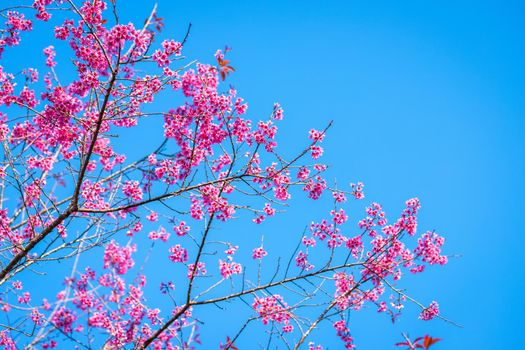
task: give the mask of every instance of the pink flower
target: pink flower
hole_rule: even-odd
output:
[[[308,350],[321,350],[323,349],[321,345],[315,345],[315,343],[313,342],[309,342],[308,345]]]
[[[288,325],[291,317],[291,313],[287,310],[288,306],[281,296],[277,294],[270,296],[261,298],[255,297],[252,307],[258,314],[262,319],[263,324],[267,324],[271,321]]]
[[[131,254],[136,251],[136,245],[131,246],[121,247],[113,240],[107,244],[105,251],[103,260],[104,262],[104,268],[108,268],[110,267],[114,268],[117,274],[125,274],[128,270],[134,266],[134,262],[132,258],[131,259]]]
[[[205,263],[203,262],[198,262],[196,268],[194,264],[188,264],[188,271],[187,276],[188,278],[192,278],[196,276],[202,275],[206,275],[207,271],[205,267]]]
[[[427,308],[423,309],[419,316],[420,319],[427,321],[432,319],[439,314],[439,306],[437,302],[436,301],[432,301],[430,305]]]
[[[223,278],[226,279],[230,277],[234,274],[238,274],[242,273],[242,268],[241,264],[234,262],[225,262],[219,259],[219,263],[220,273]]]
[[[348,249],[350,249],[352,256],[356,259],[357,259],[359,254],[363,251],[364,247],[361,234],[352,238],[348,238],[346,242],[346,245]]]
[[[173,227],[174,230],[178,237],[183,236],[184,236],[189,233],[190,229],[190,228],[186,223],[185,221],[180,221],[179,224]]]
[[[264,215],[259,215],[257,216],[253,219],[252,220],[254,223],[259,224],[260,224],[265,220],[266,216]]]
[[[335,224],[339,224],[340,225],[347,221],[348,219],[348,217],[343,209],[340,209],[338,212],[334,210],[331,210],[330,215],[332,216],[332,220]]]
[[[261,259],[265,256],[267,256],[267,253],[262,246],[254,249],[253,248],[252,257],[254,259]]]
[[[314,141],[318,142],[322,142],[324,138],[325,134],[314,129],[311,129],[309,133],[309,138]]]
[[[31,313],[31,319],[35,324],[39,325],[43,324],[45,320],[45,316],[38,311],[37,309],[33,309]]]
[[[192,218],[196,219],[194,220],[199,220],[203,219],[204,215],[204,213],[202,209],[201,201],[198,199],[194,197],[192,197],[191,200],[191,205],[190,210]]]
[[[239,247],[237,246],[229,245],[228,249],[227,249],[223,252],[228,255],[234,255],[238,249]]]
[[[282,120],[283,118],[283,110],[280,105],[279,103],[274,103],[274,106],[272,114],[273,119],[278,120]]]
[[[301,251],[299,251],[299,252],[295,259],[296,261],[296,266],[297,266],[303,270],[308,271],[314,268],[315,266],[311,264],[309,264],[307,254]]]
[[[148,236],[150,240],[157,240],[159,239],[163,241],[163,242],[167,242],[170,236],[170,235],[165,229],[161,227],[159,230],[155,231],[151,231]]]
[[[143,193],[138,181],[134,181],[128,180],[130,181],[126,181],[122,189],[123,193],[133,201],[138,201],[142,200],[143,196]]]
[[[73,333],[73,323],[76,321],[77,317],[71,310],[63,306],[57,311],[57,312],[53,314],[51,320],[56,327],[60,329],[65,333]]]
[[[49,67],[55,67],[57,63],[54,61],[53,61],[56,55],[56,54],[54,50],[54,46],[47,46],[43,51],[46,57],[46,65]]]
[[[316,200],[320,198],[323,192],[327,187],[326,181],[320,176],[317,176],[313,179],[309,179],[305,186],[303,187],[303,191],[305,191],[309,192],[308,197],[312,199]]]
[[[28,292],[24,292],[23,295],[18,297],[18,302],[21,304],[28,304],[30,302],[31,298],[30,293]]]
[[[169,250],[170,254],[169,258],[172,262],[176,262],[185,263],[188,259],[188,255],[187,250],[179,245],[178,245],[171,247]]]
[[[288,333],[292,332],[294,328],[293,326],[288,324],[288,325],[283,326],[282,329],[284,333]]]
[[[387,306],[386,302],[382,301],[382,303],[381,301],[377,310],[379,312],[385,312],[387,310]]]
[[[356,199],[362,199],[365,197],[363,191],[364,185],[360,182],[358,182],[357,185],[351,182],[352,194]]]
[[[310,147],[311,153],[311,155],[313,159],[317,159],[323,155],[323,151],[324,152],[322,147],[317,145],[314,145]]]
[[[443,265],[447,263],[448,259],[446,255],[440,255],[441,251],[441,248],[444,243],[444,238],[439,236],[433,232],[427,232],[421,236],[418,240],[418,245],[413,253],[423,261],[431,265],[436,264]]]
[[[334,191],[332,192],[333,198],[334,198],[336,202],[341,203],[346,202],[346,197],[343,192]]]
[[[275,209],[271,207],[269,203],[265,203],[265,205],[263,209],[266,215],[271,216],[273,216],[274,215],[276,211]]]
[[[33,5],[33,6],[38,12],[36,16],[36,18],[37,18],[43,21],[48,21],[51,17],[51,15],[47,12],[46,11],[45,6],[51,4],[52,0],[34,0]]]
[[[158,164],[157,163],[156,155],[155,154],[151,154],[148,156],[148,160],[149,164],[154,165]]]
[[[310,171],[305,167],[301,167],[298,173],[297,174],[297,178],[304,181],[305,180],[309,177]]]
[[[146,218],[148,221],[155,222],[158,220],[158,216],[157,212],[152,211],[151,213],[146,216]]]
[[[303,236],[302,241],[303,245],[307,246],[305,247],[312,246],[312,247],[316,246],[316,241],[314,237],[307,238],[306,236]]]
[[[343,320],[334,323],[333,326],[336,330],[337,334],[344,343],[345,345],[345,349],[353,349],[356,347],[353,343],[353,339],[350,335],[350,332],[345,323]]]

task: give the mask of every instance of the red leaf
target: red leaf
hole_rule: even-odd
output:
[[[396,343],[395,346],[407,346],[411,345],[407,342],[402,342],[404,343]]]
[[[431,336],[425,335],[424,342],[424,349],[429,349],[431,345],[435,344],[436,343],[442,339],[438,338],[432,338]]]
[[[396,343],[395,346],[405,346],[410,349],[423,349],[427,350],[431,347],[430,346],[436,343],[442,339],[440,338],[433,338],[428,335],[423,336],[425,337],[420,337],[416,338],[413,342],[410,341],[407,336],[405,336],[406,342],[404,342]]]
[[[228,65],[230,61],[231,60],[226,60],[220,57],[217,57],[217,61],[219,65],[218,69],[222,80],[224,81],[226,77],[229,73],[234,72],[235,70],[233,67]]]
[[[217,60],[219,64],[221,67],[225,66],[230,62],[229,60],[225,60],[220,57],[217,57]]]

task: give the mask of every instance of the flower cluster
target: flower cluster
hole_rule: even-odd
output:
[[[290,319],[292,318],[292,315],[287,304],[280,295],[273,295],[266,297],[255,297],[252,307],[257,313],[262,320],[263,324],[268,324],[270,321],[282,324],[284,325],[284,327],[289,326]],[[290,327],[286,328],[290,330]]]
[[[345,323],[346,322],[342,320],[340,321],[334,322],[333,326],[337,332],[338,337],[344,342],[345,349],[354,349],[355,347],[352,336],[351,337],[350,332]]]
[[[427,308],[423,309],[423,310],[420,315],[419,318],[426,321],[433,319],[435,316],[439,315],[439,306],[437,302],[433,301]]]
[[[134,262],[131,256],[136,250],[136,245],[121,247],[113,240],[106,245],[106,248],[104,254],[104,268],[113,268],[117,274],[125,274],[128,270],[134,266]]]

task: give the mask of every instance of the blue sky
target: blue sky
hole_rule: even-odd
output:
[[[447,238],[445,252],[451,256],[448,266],[430,269],[416,278],[408,277],[404,284],[418,300],[426,304],[435,299],[439,302],[443,315],[463,325],[461,329],[441,321],[424,322],[417,320],[418,310],[408,306],[405,314],[395,326],[385,317],[371,310],[355,314],[349,326],[360,349],[393,349],[402,331],[416,337],[427,333],[444,339],[432,349],[517,349],[523,346],[518,336],[525,321],[525,307],[520,299],[525,285],[522,248],[525,242],[522,226],[525,168],[525,42],[524,2],[515,1],[308,1],[158,1],[158,10],[166,25],[162,36],[182,39],[189,22],[194,24],[184,52],[188,58],[214,63],[214,51],[227,45],[234,49],[228,56],[236,70],[227,80],[249,104],[249,114],[253,119],[266,118],[276,100],[285,108],[285,118],[280,128],[280,147],[292,151],[305,141],[309,128],[321,129],[332,119],[335,123],[324,143],[324,161],[332,166],[328,176],[342,187],[359,180],[365,183],[366,201],[351,204],[347,210],[353,223],[361,218],[364,206],[373,201],[381,203],[392,220],[400,213],[406,200],[417,195],[422,203],[419,230],[435,230]],[[307,223],[325,214],[330,206],[304,204],[298,199],[282,219],[276,218],[274,226],[261,226],[266,242],[277,241],[291,231],[289,242],[294,241]],[[224,339],[223,334],[240,326],[218,317],[221,311],[210,307],[206,339]],[[154,4],[154,0],[146,0],[123,6],[122,21],[141,23]],[[240,340],[239,349],[250,349],[250,336]],[[247,309],[232,304],[227,311],[232,315]],[[334,339],[326,343],[328,349],[338,349],[342,345]],[[322,339],[325,328],[320,328],[311,340]],[[33,50],[32,45],[17,53],[23,55]],[[242,222],[229,232],[242,232]],[[39,51],[44,43],[32,38]],[[165,108],[173,107],[164,99]]]
[[[524,286],[522,252],[524,242],[522,224],[525,142],[523,137],[525,118],[525,24],[522,19],[525,5],[517,1],[368,1],[339,1],[187,2],[159,0],[159,14],[166,19],[165,35],[182,36],[189,21],[194,25],[186,49],[187,56],[211,62],[214,51],[226,44],[234,48],[229,57],[237,71],[229,81],[250,104],[250,116],[266,115],[275,100],[284,106],[286,119],[281,128],[281,145],[292,147],[312,127],[320,128],[333,119],[334,125],[325,143],[326,161],[333,166],[332,175],[342,185],[359,179],[365,183],[367,200],[381,202],[392,217],[398,214],[407,198],[418,196],[424,205],[420,216],[420,229],[434,229],[446,237],[446,253],[457,256],[445,268],[436,268],[406,283],[412,293],[424,302],[439,300],[444,315],[465,326],[462,330],[440,321],[422,322],[409,309],[399,324],[393,326],[386,320],[374,314],[358,316],[351,328],[361,349],[387,349],[406,331],[415,336],[427,333],[444,339],[434,349],[488,349],[521,347],[520,328],[525,322],[521,294]],[[301,222],[311,219],[292,209],[287,219]],[[360,206],[354,206],[354,215],[361,215]]]

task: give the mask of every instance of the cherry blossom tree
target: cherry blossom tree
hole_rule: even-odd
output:
[[[422,273],[428,265],[446,265],[447,257],[440,251],[445,240],[435,232],[417,232],[418,198],[409,199],[400,216],[389,222],[380,203],[364,204],[353,224],[348,224],[348,201],[364,200],[364,184],[357,182],[342,190],[323,178],[328,167],[322,163],[322,142],[332,125],[315,126],[296,149],[280,150],[275,138],[284,113],[278,102],[269,109],[268,116],[260,120],[249,118],[246,103],[233,88],[223,83],[234,70],[227,57],[229,49],[217,51],[209,64],[190,60],[184,48],[190,32],[176,40],[155,41],[164,24],[155,7],[142,25],[120,22],[117,0],[39,0],[3,5],[0,38],[0,138],[2,142],[0,230],[0,346],[6,349],[96,348],[111,349],[198,349],[207,326],[201,322],[206,306],[236,303],[248,313],[224,315],[238,323],[238,331],[205,346],[233,350],[251,334],[263,335],[279,347],[321,349],[326,337],[340,338],[341,347],[355,348],[350,316],[367,305],[395,320],[407,302],[419,310],[422,321],[440,317],[438,303],[421,304],[399,285],[403,273]],[[238,238],[224,235],[224,229],[241,220],[252,235],[260,224],[285,214],[293,199],[312,201],[329,197],[334,205],[328,209],[318,206],[323,219],[296,223],[307,227],[286,256],[275,256],[259,234],[256,245],[240,247]],[[23,60],[5,59],[18,48],[33,28],[54,37]],[[132,143],[119,143],[119,137],[131,129],[143,130],[142,122],[155,119],[163,124],[158,132],[143,133]],[[315,334],[321,323],[331,324],[332,334]],[[157,270],[163,272],[160,285],[148,285]],[[269,234],[291,235],[286,227]],[[157,147],[146,149],[153,140]]]

